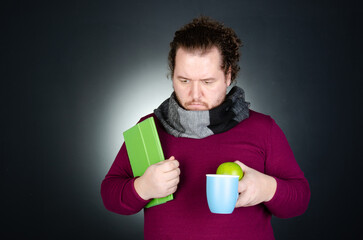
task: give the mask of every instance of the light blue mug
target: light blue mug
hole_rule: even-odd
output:
[[[223,214],[228,214],[232,213],[234,209],[239,195],[238,192],[238,188],[239,176],[230,175],[212,174],[206,174],[207,180],[207,199],[209,208],[212,213]]]

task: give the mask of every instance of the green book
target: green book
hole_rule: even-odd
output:
[[[132,170],[135,177],[143,175],[143,174],[150,165],[157,163],[164,160],[164,156],[159,138],[153,117],[150,117],[131,128],[125,131],[123,134]],[[153,199],[146,205],[146,209],[147,208],[158,205],[174,199],[172,194],[162,198]]]

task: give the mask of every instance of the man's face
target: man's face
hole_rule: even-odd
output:
[[[176,53],[173,79],[173,85],[176,96],[180,104],[184,109],[197,111],[204,110],[209,110],[221,104],[224,100],[226,95],[226,91],[231,82],[231,74],[229,73],[226,75],[221,67],[222,57],[219,51],[216,47],[212,47],[211,49],[203,53],[200,51],[188,51],[182,48],[179,48]]]

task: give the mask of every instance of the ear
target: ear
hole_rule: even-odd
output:
[[[226,75],[226,82],[227,86],[230,86],[231,82],[231,68],[230,66]]]

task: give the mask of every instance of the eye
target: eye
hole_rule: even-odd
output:
[[[212,83],[214,81],[210,80],[204,80],[203,83],[207,85]]]
[[[180,82],[185,83],[189,83],[190,80],[186,79],[179,79]]]

